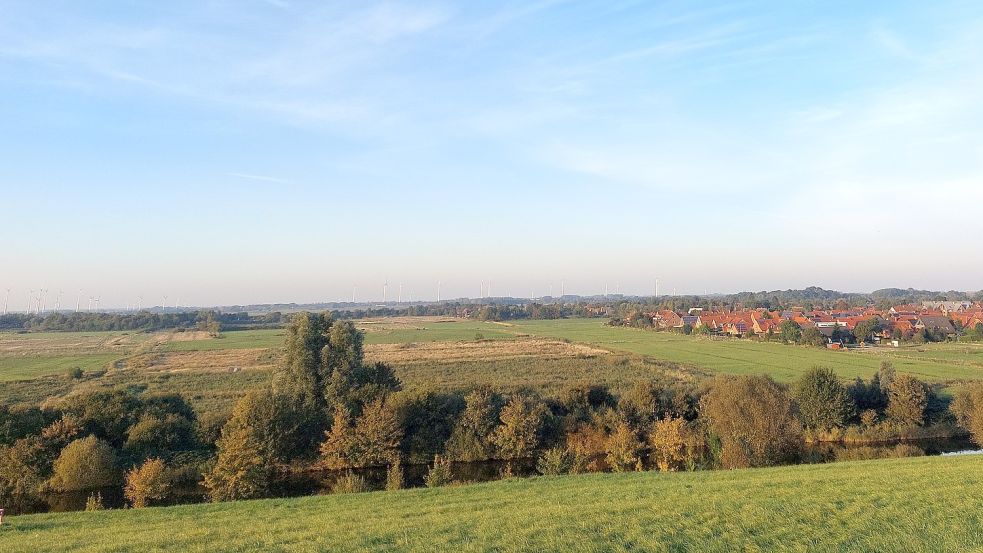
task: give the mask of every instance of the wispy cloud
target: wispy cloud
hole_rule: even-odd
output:
[[[229,173],[229,176],[231,176],[243,179],[257,181],[285,184],[291,184],[288,180],[275,177],[245,173]]]

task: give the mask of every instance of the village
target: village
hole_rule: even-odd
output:
[[[831,349],[838,349],[849,344],[872,344],[889,343],[896,347],[903,341],[934,342],[957,338],[967,330],[975,336],[983,334],[983,303],[966,301],[924,301],[919,304],[898,305],[886,310],[870,307],[821,310],[792,307],[787,310],[733,308],[709,309],[697,307],[684,311],[663,310],[642,313],[640,318],[627,318],[621,323],[631,326],[649,326],[661,330],[741,337],[773,337],[793,341],[808,333],[819,338]]]

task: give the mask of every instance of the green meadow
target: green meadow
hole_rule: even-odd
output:
[[[983,547],[983,456],[914,458],[744,470],[665,474],[653,472],[514,479],[477,485],[157,508],[22,516],[9,518],[0,529],[0,543],[5,551],[182,551],[611,551],[965,551]]]

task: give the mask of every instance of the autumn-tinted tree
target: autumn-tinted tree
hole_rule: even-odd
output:
[[[625,421],[621,421],[615,427],[606,443],[605,460],[613,472],[623,472],[635,470],[642,470],[641,455],[643,445],[634,429]]]
[[[800,451],[802,443],[801,429],[793,401],[784,387],[765,376],[716,377],[709,391],[701,400],[701,415],[706,421],[712,433],[722,442],[721,463],[726,468],[754,467],[772,465],[793,460]]]
[[[268,461],[264,456],[263,447],[245,417],[234,415],[224,427],[217,444],[218,452],[217,460],[212,470],[205,475],[204,484],[212,501],[226,501],[259,497],[267,490],[269,483],[269,474]]]
[[[846,389],[832,370],[827,368],[815,368],[806,372],[797,382],[794,389],[794,396],[798,404],[799,414],[804,426],[811,429],[826,430],[844,426],[850,418],[854,415],[855,407]]]
[[[139,466],[134,468],[127,472],[125,478],[124,494],[133,508],[142,508],[165,498],[171,487],[170,479],[166,472],[166,467],[163,461],[157,457],[147,460]]]
[[[107,442],[91,435],[85,438],[74,440],[66,446],[54,462],[51,484],[54,489],[61,491],[79,491],[111,486],[119,482],[120,475],[115,451]]]
[[[950,408],[958,424],[970,432],[975,442],[979,445],[983,445],[983,383],[976,382],[958,390],[953,399]]]
[[[652,456],[658,469],[663,472],[675,471],[682,467],[687,458],[687,432],[685,419],[678,417],[668,417],[654,422],[649,434],[649,442],[652,452]]]

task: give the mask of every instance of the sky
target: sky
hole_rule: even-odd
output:
[[[9,289],[9,310],[24,310],[31,290],[47,289],[48,308],[98,296],[102,308],[160,304],[209,305],[350,300],[379,301],[388,280],[391,300],[402,283],[404,300],[435,299],[439,280],[442,298],[490,295],[539,296],[552,292],[651,294],[657,277],[664,294],[819,287],[863,292],[885,287],[978,290],[983,272],[983,4],[977,1],[759,2],[518,1],[514,2],[305,2],[297,0],[91,1],[0,0],[0,294]]]

